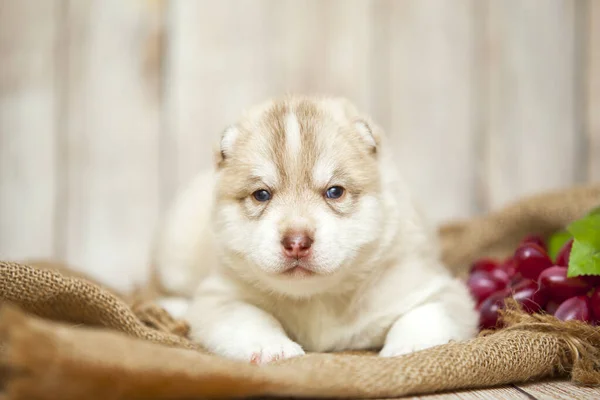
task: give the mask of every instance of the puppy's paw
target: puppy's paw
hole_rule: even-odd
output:
[[[228,347],[222,354],[227,357],[259,365],[299,356],[306,354],[301,346],[286,337],[276,337],[259,341],[255,340],[244,343],[237,343]]]
[[[289,342],[273,343],[255,349],[251,352],[250,359],[250,363],[259,365],[299,356],[304,355],[305,353],[300,345],[290,340],[287,341]]]
[[[445,305],[441,303],[429,303],[418,307],[405,314],[395,322],[388,333],[384,346],[380,353],[381,357],[394,357],[446,344],[452,341],[467,340],[476,334],[477,318],[466,317],[463,315],[453,316],[449,313]],[[471,312],[470,303],[465,301],[465,309]]]

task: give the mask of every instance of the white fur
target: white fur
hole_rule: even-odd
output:
[[[301,134],[300,129],[299,122],[296,116],[293,112],[289,112],[285,118],[285,128],[286,142],[288,150],[291,154],[296,155],[300,152],[301,144]]]
[[[214,250],[214,240],[210,224],[210,209],[213,195],[214,175],[209,170],[198,175],[177,197],[169,210],[157,236],[154,251],[154,262],[159,279],[164,287],[171,293],[183,296],[191,297],[197,288],[198,284],[209,272],[211,266],[217,264],[217,256]]]
[[[325,157],[320,157],[317,161],[314,167],[313,174],[313,179],[316,184],[320,186],[326,186],[335,168],[333,162],[329,159]]]
[[[376,142],[369,128],[366,124],[366,123],[362,121],[357,121],[359,122],[355,122],[355,126],[358,132],[366,143],[373,147],[376,147]]]
[[[198,286],[187,316],[192,328],[192,337],[214,352],[227,357],[260,363],[302,355],[306,351],[331,351],[380,348],[382,356],[395,356],[456,340],[473,338],[477,330],[477,315],[465,285],[451,277],[440,261],[435,235],[412,203],[408,190],[397,173],[387,149],[383,144],[377,153],[381,192],[377,194],[364,194],[358,199],[353,213],[343,218],[333,213],[326,201],[310,191],[273,197],[267,213],[250,199],[214,204],[211,182],[214,178],[219,186],[219,174],[211,178],[205,173],[180,195],[168,217],[161,237],[156,265],[160,275],[171,289],[189,297],[191,286]],[[315,233],[311,259],[307,267],[318,274],[305,278],[281,275],[287,269],[279,246],[283,227],[309,229]],[[326,143],[310,176],[321,181],[330,179],[336,155],[335,145],[328,151]],[[295,142],[297,119],[287,115],[285,121],[289,150],[301,145]],[[370,146],[376,143],[366,126],[355,140],[371,138]],[[248,219],[243,215],[242,207],[247,207],[259,217]],[[337,110],[333,119],[339,122],[342,112]],[[335,103],[327,102],[324,109],[333,107]]]
[[[179,319],[184,318],[188,311],[190,304],[190,300],[186,298],[180,297],[165,297],[158,299],[157,304],[167,311],[172,317]]]
[[[225,155],[233,151],[234,144],[239,134],[239,130],[234,126],[229,127],[223,132],[220,145],[222,151]]]

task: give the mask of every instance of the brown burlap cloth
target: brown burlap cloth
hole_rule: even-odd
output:
[[[384,359],[370,353],[338,354],[313,354],[260,367],[224,359],[206,353],[185,338],[186,325],[150,303],[128,303],[120,296],[84,278],[56,271],[49,267],[0,262],[0,375],[4,395],[11,399],[184,399],[264,396],[317,398],[322,397],[369,398],[397,397],[447,390],[482,387],[525,381],[558,375],[571,377],[573,381],[585,384],[600,384],[600,328],[576,322],[560,322],[549,316],[523,314],[513,306],[504,315],[506,327],[464,343],[452,343],[401,357]],[[546,235],[560,229],[600,203],[600,186],[574,188],[524,199],[495,213],[470,220],[446,225],[440,229],[445,261],[460,275],[472,260],[485,255],[504,256],[510,253],[521,237],[532,232]]]

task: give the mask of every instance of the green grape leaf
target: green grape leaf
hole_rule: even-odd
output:
[[[557,255],[561,249],[573,236],[567,231],[559,231],[554,234],[549,238],[548,243],[548,253],[552,260],[556,260]]]
[[[573,246],[570,254],[568,271],[567,276],[572,277],[582,275],[600,275],[600,206],[592,210],[584,217],[571,223],[566,229],[574,238]]]
[[[572,234],[576,241],[586,244],[595,249],[600,251],[600,213],[598,214],[588,214],[587,216],[572,223],[566,229]]]
[[[572,277],[583,275],[600,275],[600,248],[596,248],[589,244],[584,242],[581,242],[576,239],[574,241],[569,260],[569,264],[567,276]]]

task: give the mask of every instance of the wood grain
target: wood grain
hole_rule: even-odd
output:
[[[274,93],[290,93],[311,94],[347,97],[361,109],[368,112],[371,77],[369,73],[370,64],[369,49],[372,44],[371,31],[378,21],[373,19],[372,14],[373,3],[360,0],[306,1],[285,0],[276,2],[271,15],[272,33],[277,39],[273,44],[276,63],[281,74],[275,88]]]
[[[390,134],[400,167],[423,207],[434,221],[470,215],[477,211],[476,187],[477,179],[477,161],[476,134],[473,123],[477,110],[472,98],[476,63],[474,19],[475,14],[474,1],[462,0],[450,3],[442,0],[426,2],[412,0],[392,3],[392,16],[391,69],[389,80],[391,91],[391,121]]]
[[[518,385],[518,387],[538,400],[595,400],[600,398],[600,389],[589,387],[579,386],[569,382],[564,382],[558,381],[556,382],[550,382],[523,384]]]
[[[0,232],[0,257],[6,259],[21,259],[27,257],[55,257],[54,231],[57,188],[56,165],[56,133],[58,113],[58,95],[56,61],[59,15],[62,2],[57,0],[40,2],[35,0],[3,1],[0,7]]]
[[[586,20],[585,42],[586,56],[586,77],[585,81],[586,95],[586,128],[589,142],[588,165],[588,180],[595,182],[600,182],[600,2],[596,1],[587,1],[588,7],[587,12],[584,16]]]
[[[512,387],[507,386],[497,388],[474,390],[460,391],[449,393],[444,393],[410,398],[413,400],[522,400],[531,399],[527,395],[520,392],[516,389]]]
[[[66,23],[70,32],[67,71],[69,77],[67,111],[66,146],[68,193],[66,208],[66,259],[101,281],[117,284],[117,289],[125,290],[145,278],[150,243],[158,214],[159,189],[158,146],[160,124],[159,117],[159,83],[160,63],[156,53],[161,28],[159,3],[138,0],[126,2],[115,0],[99,2],[87,0],[70,2]]]
[[[577,94],[575,76],[577,69],[575,38],[575,0],[550,0],[538,3],[515,0],[491,0],[488,5],[489,15],[488,29],[489,63],[489,125],[487,131],[487,202],[490,208],[496,208],[520,196],[548,189],[568,186],[576,182],[578,165],[577,150],[582,139],[578,127],[575,93]]]

